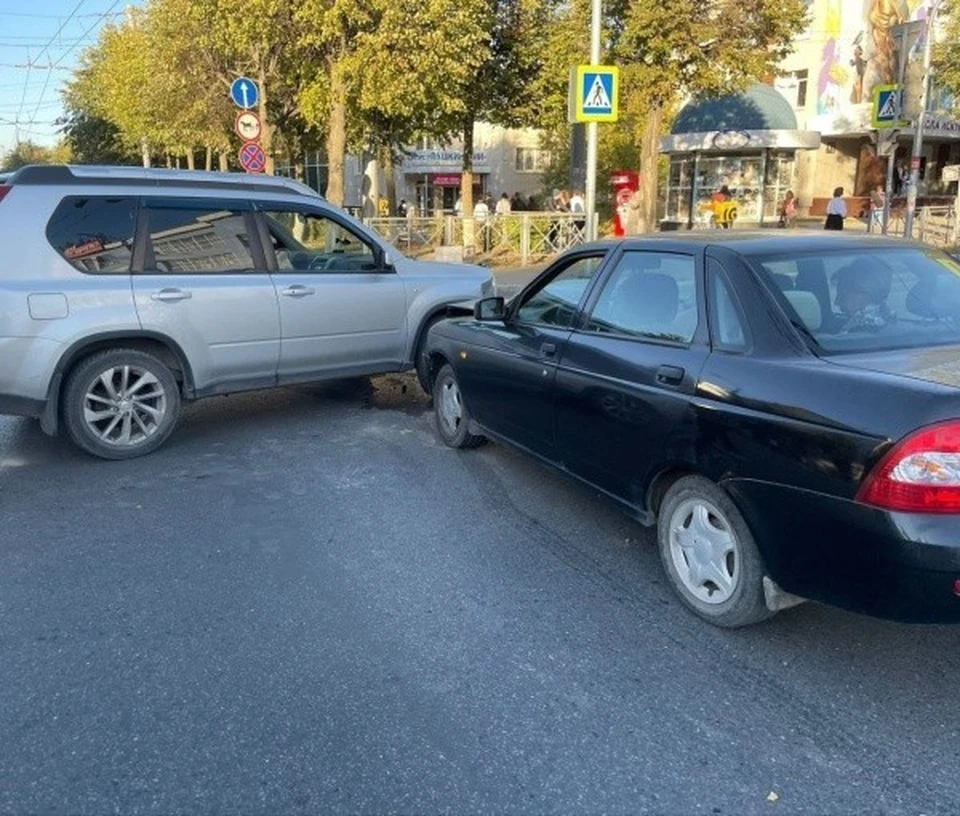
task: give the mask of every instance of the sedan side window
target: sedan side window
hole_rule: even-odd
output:
[[[318,214],[294,210],[282,210],[277,209],[263,212],[271,239],[279,271],[297,270],[334,273],[367,272],[379,270],[373,247],[363,239],[336,221]]]
[[[618,334],[647,339],[689,343],[693,338],[698,322],[698,309],[695,259],[690,255],[643,251],[624,253],[610,277],[606,282],[586,327],[588,331]]]
[[[577,313],[578,306],[586,289],[604,259],[602,255],[577,259],[553,277],[539,289],[529,294],[517,312],[516,319],[520,322],[566,328],[572,326]]]
[[[717,262],[709,259],[707,265],[709,285],[709,306],[711,335],[714,347],[726,351],[745,351],[748,345],[747,334],[740,308],[727,277]]]

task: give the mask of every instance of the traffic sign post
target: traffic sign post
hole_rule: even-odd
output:
[[[266,155],[260,144],[256,142],[246,142],[240,149],[238,155],[241,166],[249,173],[260,173],[264,171],[266,167]]]
[[[232,82],[230,90],[230,96],[235,105],[240,108],[246,110],[256,107],[259,99],[259,92],[258,87],[254,81],[246,77],[239,77]]]
[[[240,138],[245,142],[253,142],[258,141],[262,131],[261,122],[258,116],[250,111],[241,111],[236,115],[235,126],[235,131]]]

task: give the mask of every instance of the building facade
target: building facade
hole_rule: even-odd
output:
[[[474,176],[474,200],[481,194],[499,198],[505,191],[509,197],[518,192],[524,199],[543,193],[542,174],[552,160],[549,152],[541,148],[539,131],[532,129],[509,129],[478,122],[474,130],[473,172]],[[444,144],[434,140],[422,139],[404,150],[404,157],[394,168],[396,199],[412,203],[418,214],[431,215],[440,212],[453,213],[459,195],[463,157],[462,140]],[[383,168],[369,156],[348,156],[345,169],[345,209],[366,216],[376,215],[376,197],[387,192]],[[305,182],[322,193],[326,188],[328,169],[322,151],[311,151],[305,155],[301,164]],[[276,172],[280,175],[294,175],[297,169],[292,162],[278,162]]]
[[[792,116],[769,101],[758,105],[738,95],[747,112],[775,113],[770,121],[781,133],[779,137],[753,133],[753,128],[724,121],[714,129],[724,149],[718,151],[712,143],[704,151],[702,141],[685,147],[676,130],[664,140],[663,149],[672,158],[666,212],[667,221],[692,222],[689,202],[695,207],[711,186],[730,184],[738,189],[742,220],[757,221],[774,216],[785,187],[793,190],[799,199],[801,214],[821,215],[836,186],[841,188],[862,209],[871,190],[886,185],[889,155],[893,156],[892,196],[905,196],[903,181],[909,170],[914,130],[911,124],[878,132],[871,119],[877,88],[903,83],[904,120],[913,121],[921,114],[922,56],[929,3],[919,0],[809,0],[809,26],[795,39],[793,51],[781,64],[778,76],[767,83],[786,101]],[[943,166],[960,163],[960,124],[945,113],[953,104],[936,86],[933,76],[924,117],[924,140],[919,197],[932,202],[954,192],[942,176]],[[701,185],[684,209],[684,189]],[[766,186],[776,176],[777,186],[759,193],[758,182],[762,177]],[[694,176],[697,157],[707,172]],[[705,131],[709,118],[696,124]],[[688,108],[705,104],[695,99]],[[744,121],[755,125],[755,116]]]

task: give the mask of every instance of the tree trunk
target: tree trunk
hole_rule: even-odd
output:
[[[189,170],[195,170],[195,155],[193,149],[187,151],[186,157],[187,161],[187,166]]]
[[[220,151],[218,155],[219,167],[220,172],[228,172],[229,170],[228,156],[226,151]]]
[[[391,215],[396,212],[397,201],[396,196],[396,183],[393,152],[391,148],[384,146],[381,150],[381,161],[384,173],[386,190],[386,194],[388,201],[388,211]]]
[[[655,103],[648,109],[640,149],[640,179],[639,183],[640,201],[639,220],[641,233],[655,231],[657,222],[658,183],[659,167],[659,153],[660,131],[664,115],[663,104]]]
[[[328,179],[326,199],[338,206],[344,206],[346,136],[346,90],[341,69],[337,64],[331,64],[331,83],[330,87],[331,103],[328,125],[327,147]]]
[[[173,168],[173,163],[171,155],[168,151],[166,154],[166,166],[169,170]]]
[[[212,162],[213,152],[211,147],[207,146],[205,150],[205,171],[212,171]]]
[[[474,122],[472,116],[464,121],[463,128],[463,159],[461,185],[462,216],[473,216],[473,163],[474,141]]]
[[[141,149],[142,163],[144,168],[151,168],[151,157],[149,144],[146,138],[141,139]]]
[[[463,255],[468,258],[473,256],[475,252],[475,226],[473,218],[473,167],[474,123],[472,117],[468,117],[463,124],[463,167],[461,181],[461,197],[462,235]]]
[[[258,76],[259,87],[258,110],[261,125],[261,133],[259,141],[266,157],[265,174],[274,176],[275,164],[273,152],[273,146],[274,126],[267,121],[267,84],[265,71],[262,62]]]

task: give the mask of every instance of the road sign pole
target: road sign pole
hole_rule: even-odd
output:
[[[916,120],[911,162],[910,180],[907,196],[907,207],[904,231],[904,237],[908,239],[912,238],[913,224],[915,215],[923,141],[923,130],[927,104],[927,94],[929,83],[932,58],[932,42],[934,34],[934,23],[936,16],[938,3],[934,2],[929,10],[925,30],[922,85],[920,99],[920,109]]]
[[[586,188],[585,192],[586,226],[586,237],[589,242],[597,239],[596,212],[596,186],[598,147],[598,127],[596,121],[587,122]],[[600,65],[600,40],[601,28],[602,0],[592,0],[591,35],[591,53],[590,57],[592,65]]]

